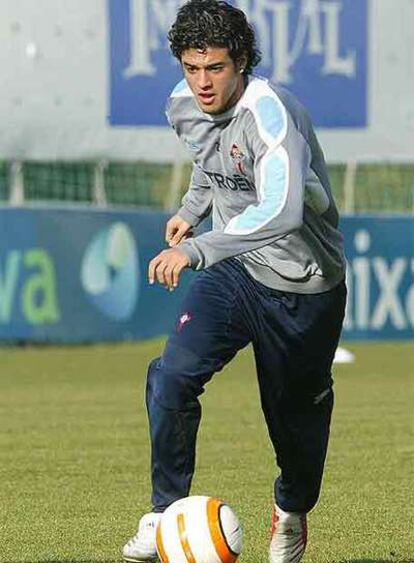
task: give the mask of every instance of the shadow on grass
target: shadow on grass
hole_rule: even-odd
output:
[[[110,559],[106,560],[100,559],[36,559],[32,560],[28,560],[14,561],[10,563],[119,563],[119,559]]]
[[[72,559],[68,560],[54,559],[49,559],[45,560],[44,559],[40,560],[35,560],[27,561],[29,560],[11,562],[14,563],[119,563],[119,560],[109,559],[111,560],[93,559]],[[395,559],[362,559],[342,560],[337,563],[414,563],[414,559],[406,559],[402,560],[393,558]]]
[[[370,559],[346,560],[339,562],[342,563],[414,563],[414,559],[402,559],[404,560],[398,559],[393,558],[391,559]]]
[[[86,560],[77,559],[65,560],[58,560],[55,559],[51,560],[43,560],[25,561],[21,563],[119,563],[119,561],[114,559],[108,560],[94,560],[90,559]],[[354,559],[350,560],[343,560],[339,563],[414,563],[414,559],[406,559],[402,560],[396,559],[359,559],[357,560]]]

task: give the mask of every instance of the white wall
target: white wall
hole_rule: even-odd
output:
[[[106,0],[1,0],[0,5],[0,57],[1,79],[0,114],[0,159],[74,159],[93,158],[170,160],[181,151],[171,131],[157,127],[110,127],[107,118],[109,107],[109,44]],[[328,159],[334,161],[357,159],[414,160],[414,5],[413,0],[370,0],[369,34],[370,32],[368,127],[363,129],[319,130],[319,136]]]
[[[407,0],[371,0],[370,7],[371,14],[370,23],[370,54],[368,92],[369,127],[365,130],[320,131],[319,136],[328,159],[333,160],[365,159],[372,160],[414,160],[414,28],[412,24],[414,16],[414,2]]]

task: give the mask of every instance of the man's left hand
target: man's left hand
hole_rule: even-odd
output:
[[[149,283],[152,284],[157,281],[161,284],[166,286],[171,290],[175,289],[178,285],[180,276],[182,270],[190,266],[189,258],[181,251],[177,248],[171,248],[173,249],[164,250],[151,260],[148,271]]]

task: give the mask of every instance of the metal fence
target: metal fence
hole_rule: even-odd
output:
[[[110,205],[121,206],[146,206],[162,209],[168,209],[177,207],[188,184],[191,170],[190,164],[186,162],[177,162],[169,164],[159,164],[148,162],[111,162],[102,160],[95,162],[86,161],[70,162],[42,162],[26,161],[0,162],[0,202],[16,205],[33,202],[59,202],[92,204],[102,206]],[[401,213],[412,213],[414,209],[414,164],[378,163],[373,164],[351,162],[344,164],[329,164],[329,170],[332,187],[339,209],[343,212],[354,213],[380,212]]]

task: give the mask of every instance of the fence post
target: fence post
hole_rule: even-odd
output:
[[[12,205],[19,206],[23,204],[25,199],[24,194],[24,184],[23,165],[21,161],[12,161],[10,165],[10,174],[9,197],[9,204]]]
[[[102,159],[96,163],[94,171],[93,199],[95,204],[101,207],[107,207],[107,200],[105,188],[105,171],[108,165],[107,160]]]
[[[173,163],[171,175],[171,180],[169,189],[168,196],[165,203],[165,209],[170,210],[176,209],[179,206],[181,190],[184,178],[185,161],[179,158],[176,158]]]
[[[347,213],[355,213],[355,183],[357,168],[357,161],[348,161],[346,165],[345,175],[344,180],[344,211]]]

